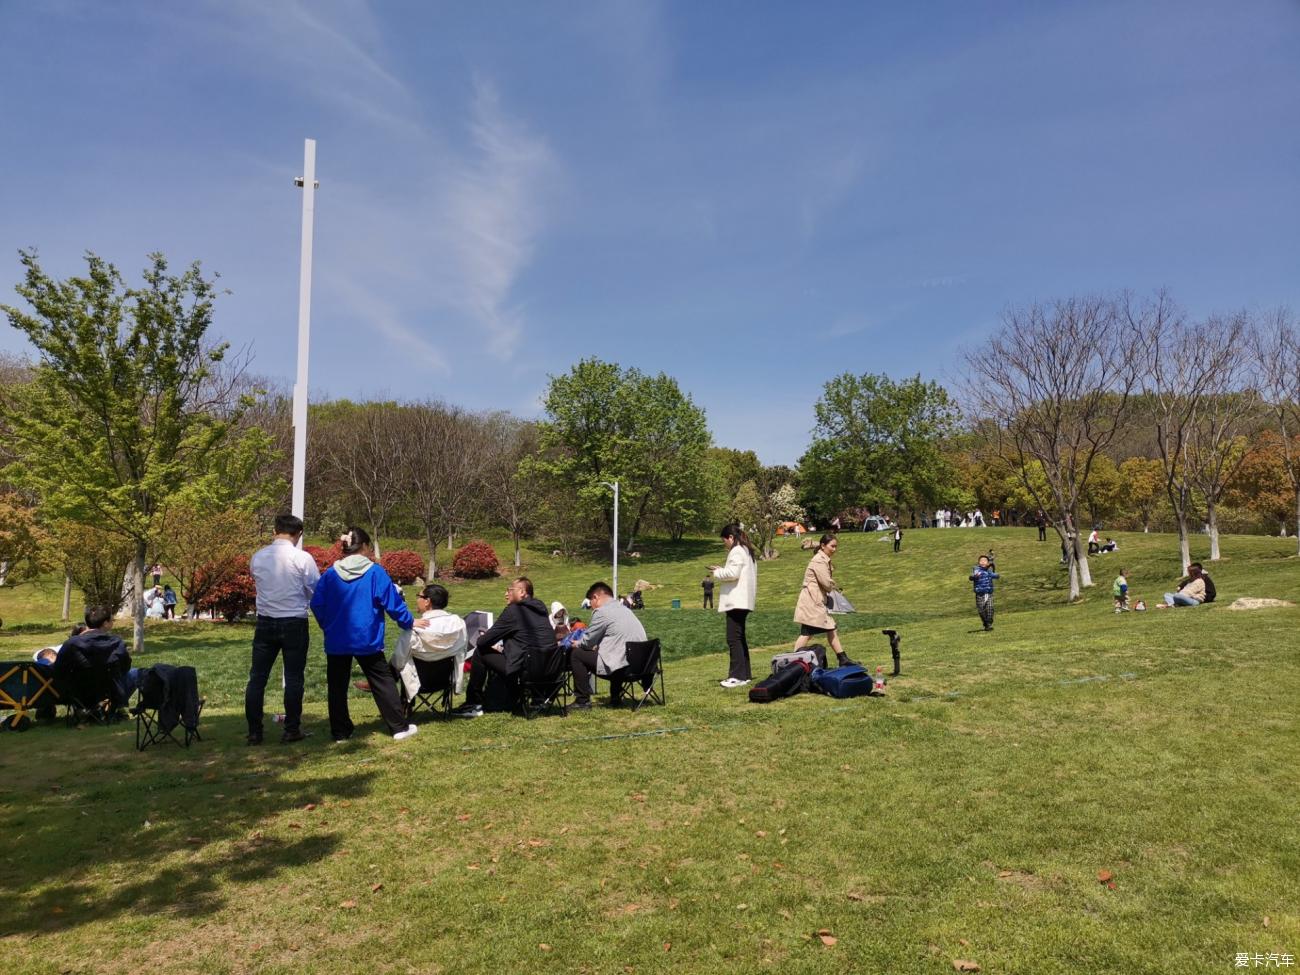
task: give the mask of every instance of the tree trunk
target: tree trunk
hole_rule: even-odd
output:
[[[143,542],[138,542],[135,557],[132,562],[133,603],[132,607],[133,627],[133,652],[138,654],[144,651],[144,622],[145,618],[144,583],[146,568],[147,545]]]
[[[1074,602],[1080,598],[1080,589],[1078,569],[1078,564],[1075,557],[1076,553],[1072,550],[1068,552],[1069,558],[1069,566],[1068,570],[1069,580],[1069,591],[1068,602]]]
[[[521,567],[521,533],[515,530],[512,534],[512,538],[514,545],[514,567]]]
[[[447,537],[447,547],[448,551],[454,550],[454,533],[449,530]]]
[[[1209,559],[1212,561],[1220,560],[1220,546],[1219,531],[1217,521],[1217,513],[1215,505],[1210,501],[1207,505],[1207,514],[1209,530],[1210,548],[1210,554]]]
[[[1297,555],[1300,555],[1300,490],[1297,490],[1295,499],[1296,503],[1297,530],[1296,534],[1297,542]]]
[[[437,545],[432,530],[426,528],[426,542],[428,546],[430,554],[427,565],[427,573],[426,580],[431,583],[435,580],[437,568],[436,561],[436,551]]]
[[[372,524],[372,544],[374,551],[374,556],[376,562],[381,558],[380,537],[380,526]]]
[[[1179,542],[1181,571],[1185,572],[1191,561],[1190,554],[1190,545],[1185,512],[1177,512],[1176,516]]]
[[[65,622],[69,621],[70,617],[72,585],[72,580],[71,575],[65,574],[61,613],[61,620]]]
[[[0,561],[0,587],[3,587],[6,583],[10,565],[9,561],[5,560],[6,561]]]
[[[1092,579],[1086,553],[1086,540],[1082,539],[1077,532],[1073,542],[1074,554],[1074,561],[1077,565],[1080,585],[1085,588],[1091,587],[1095,584]]]

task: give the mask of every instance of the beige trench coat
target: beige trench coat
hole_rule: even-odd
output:
[[[805,572],[802,589],[798,598],[793,619],[797,623],[831,631],[836,628],[836,622],[826,609],[825,602],[826,595],[837,588],[832,576],[833,570],[829,557],[820,548],[810,561]]]

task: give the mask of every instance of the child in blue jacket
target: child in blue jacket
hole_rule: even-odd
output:
[[[988,556],[981,556],[969,577],[973,584],[977,609],[985,631],[991,631],[993,627],[994,607],[993,601],[994,581],[1000,577],[994,570]]]
[[[341,537],[343,557],[321,576],[309,605],[324,633],[327,662],[327,695],[331,735],[336,742],[350,738],[354,727],[347,707],[353,659],[365,674],[381,716],[396,741],[413,736],[419,728],[409,724],[396,687],[394,674],[385,657],[385,612],[402,630],[411,630],[414,620],[399,591],[383,567],[373,561],[371,539],[363,529],[353,527]]]

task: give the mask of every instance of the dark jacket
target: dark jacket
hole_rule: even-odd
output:
[[[142,703],[147,707],[157,708],[160,726],[164,732],[169,732],[179,723],[192,732],[197,728],[200,708],[196,671],[193,667],[158,664],[146,671],[142,679],[141,694]]]
[[[502,642],[509,673],[516,673],[524,667],[530,653],[539,655],[557,650],[554,627],[549,617],[548,607],[535,597],[521,602],[508,604],[496,620],[492,627],[478,637],[475,652],[487,652],[495,643]]]
[[[984,568],[977,565],[973,570],[970,576],[976,594],[991,594],[994,590],[993,581],[999,578],[998,574],[990,568]]]
[[[111,700],[116,707],[126,703],[118,681],[131,667],[131,658],[124,642],[115,634],[106,630],[96,629],[86,631],[67,640],[61,647],[53,667],[53,677],[61,695],[75,698],[87,708],[105,697]]]

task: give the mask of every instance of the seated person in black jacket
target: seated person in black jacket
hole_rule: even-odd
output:
[[[482,701],[489,670],[504,676],[516,675],[524,668],[531,654],[557,653],[555,631],[546,605],[534,597],[532,581],[525,577],[520,577],[512,582],[506,589],[506,606],[492,627],[479,636],[471,662],[471,668],[465,703],[451,713],[458,717],[473,718],[483,715]],[[500,651],[494,648],[501,643]]]
[[[68,638],[60,648],[52,669],[55,681],[83,706],[93,708],[107,700],[113,710],[124,707],[139,680],[139,669],[131,669],[131,658],[123,641],[110,630],[111,613],[105,606],[94,606],[87,609],[85,615],[86,630]]]

